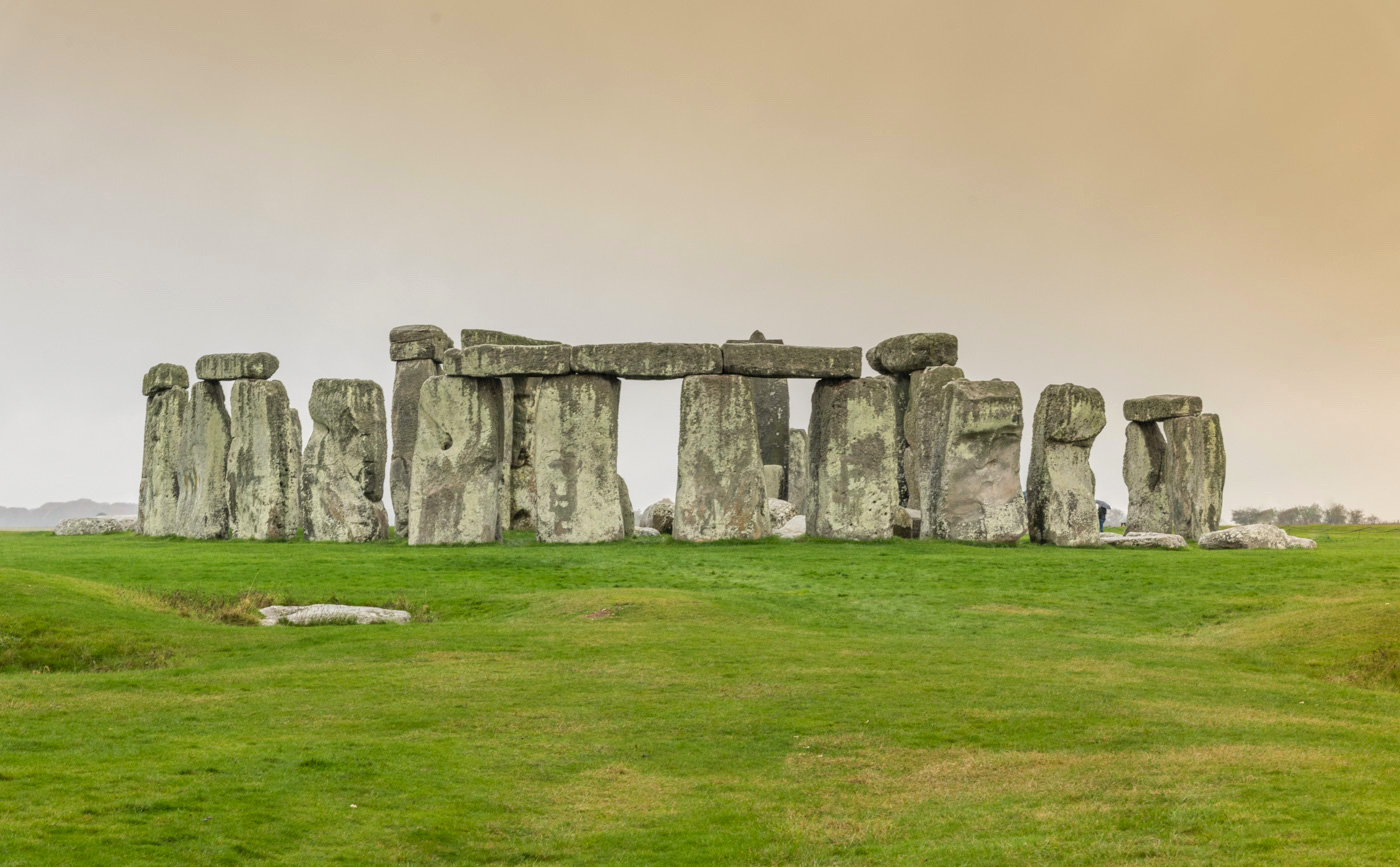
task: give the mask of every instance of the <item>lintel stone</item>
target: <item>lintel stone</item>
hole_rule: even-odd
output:
[[[494,377],[562,375],[572,372],[571,347],[561,344],[515,345],[477,344],[458,350],[448,350],[443,359],[444,374],[449,376]]]
[[[1201,415],[1203,402],[1199,396],[1169,395],[1155,395],[1147,397],[1127,400],[1124,404],[1124,414],[1127,421],[1140,422],[1163,421],[1172,418]]]
[[[438,326],[421,324],[395,327],[390,331],[390,357],[392,361],[407,361],[431,359],[440,361],[445,351],[453,347],[452,339]]]
[[[861,347],[818,347],[763,343],[734,343],[725,343],[723,350],[724,373],[758,377],[780,378],[843,379],[860,378],[862,370]]]
[[[717,344],[649,343],[623,343],[573,346],[572,364],[574,372],[643,380],[675,379],[689,376],[719,374],[722,367],[722,352]]]
[[[243,379],[262,380],[271,379],[278,369],[280,361],[273,355],[266,352],[234,353],[205,355],[197,360],[196,367],[196,377],[203,380],[226,381]]]
[[[142,395],[148,397],[159,392],[175,388],[187,388],[189,384],[189,376],[186,368],[181,365],[170,363],[161,363],[152,367],[143,377],[142,388]]]
[[[875,370],[886,375],[905,374],[931,367],[958,364],[958,340],[955,335],[944,333],[915,333],[893,337],[881,342],[868,351],[866,358]]]
[[[484,329],[463,329],[461,333],[461,348],[484,344],[499,345],[559,345],[559,341],[543,339],[536,339],[494,330]]]

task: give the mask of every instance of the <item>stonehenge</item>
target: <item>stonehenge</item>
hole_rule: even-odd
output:
[[[1177,534],[1194,541],[1220,528],[1227,459],[1218,415],[1202,413],[1203,403],[1199,396],[1159,395],[1124,402],[1124,414],[1128,421],[1123,477],[1130,492],[1126,531]]]
[[[412,546],[501,542],[507,530],[528,530],[545,543],[594,543],[665,532],[687,542],[809,535],[844,540],[937,539],[1008,544],[1029,533],[1032,541],[1064,547],[1150,547],[1200,538],[1219,528],[1226,459],[1219,417],[1205,412],[1198,396],[1160,395],[1126,401],[1127,440],[1122,471],[1129,490],[1128,537],[1101,537],[1089,454],[1106,421],[1103,398],[1096,389],[1070,384],[1046,386],[1035,409],[1025,493],[1019,466],[1024,425],[1020,388],[1002,380],[971,381],[958,366],[958,338],[938,331],[897,335],[870,348],[791,345],[756,331],[747,339],[712,343],[569,344],[485,329],[462,329],[460,347],[437,325],[405,325],[389,331],[395,385],[387,415],[384,390],[369,380],[318,379],[308,405],[313,428],[303,451],[300,418],[276,375],[280,361],[267,352],[207,355],[196,360],[194,385],[180,364],[156,364],[142,378],[146,409],[138,532],[202,539],[294,539],[364,542],[388,538],[387,488],[397,533]],[[626,482],[618,474],[618,422],[623,380],[681,380],[675,495],[635,514]],[[790,427],[789,379],[814,380],[808,429]],[[862,378],[866,361],[879,375]]]
[[[1029,534],[1031,541],[1065,547],[1081,547],[1099,544],[1099,529],[1095,496],[1095,476],[1089,465],[1089,455],[1094,441],[1106,425],[1105,403],[1099,390],[1070,384],[1047,386],[1042,393],[1034,416],[1031,451],[1026,490]]]

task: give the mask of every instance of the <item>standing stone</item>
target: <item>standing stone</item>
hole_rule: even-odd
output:
[[[763,475],[766,499],[781,499],[780,495],[783,485],[783,466],[774,464],[764,464],[763,469]]]
[[[578,374],[543,378],[536,396],[533,457],[535,465],[537,538],[542,542],[585,543],[620,540],[624,535],[617,475],[619,379],[604,376]]]
[[[1131,422],[1127,424],[1123,471],[1123,479],[1130,495],[1124,533],[1162,534],[1173,535],[1171,513],[1165,477],[1167,445],[1161,428],[1156,422]]]
[[[503,415],[504,402],[502,384],[500,379],[434,376],[421,385],[416,440],[413,455],[412,488],[408,505],[409,545],[449,544],[499,541],[502,537],[501,498],[504,424]]]
[[[422,384],[429,378],[440,374],[443,357],[452,349],[452,339],[436,325],[408,325],[393,328],[390,332],[390,359],[396,362],[391,411],[392,450],[389,467],[389,491],[394,514],[396,531],[399,536],[407,536],[409,531],[411,478],[413,457],[417,434],[419,395]]]
[[[1214,414],[1170,418],[1162,424],[1167,447],[1164,476],[1173,531],[1190,540],[1196,540],[1206,534],[1219,529],[1225,477],[1225,454],[1219,417]]]
[[[682,385],[677,490],[673,531],[674,538],[685,541],[710,541],[724,539],[757,539],[768,535],[770,527],[766,506],[766,493],[752,391],[745,377],[721,374],[686,377]]]
[[[618,482],[620,497],[620,503],[625,537],[630,537],[634,535],[636,517],[634,513],[628,487],[624,479],[619,474]]]
[[[1092,445],[1106,424],[1105,402],[1099,390],[1070,384],[1047,386],[1042,393],[1036,411],[1027,483],[1027,504],[1029,531],[1032,541],[1064,547],[1085,547],[1100,544],[1095,492],[1095,478],[1089,462]]]
[[[142,471],[138,503],[137,533],[152,536],[179,534],[178,504],[180,488],[179,462],[189,399],[187,390],[188,375],[184,368],[177,365],[163,364],[152,368],[143,380],[143,392],[147,395],[144,434]]]
[[[912,446],[906,446],[903,451],[901,467],[907,490],[907,501],[912,507],[918,507],[921,503],[921,499],[918,480],[919,479],[916,452]],[[914,512],[920,510],[913,508]]]
[[[303,477],[303,430],[298,410],[294,408],[289,408],[284,443],[289,478],[293,480],[293,491],[289,501],[288,538],[295,538],[298,531],[303,530],[305,525],[301,493],[301,481]]]
[[[313,540],[363,542],[387,538],[388,521],[383,502],[388,446],[387,425],[383,392],[379,385],[369,380],[317,379],[313,385],[308,409],[314,426],[303,457],[301,500],[306,539]],[[410,497],[410,534],[412,530],[412,501]]]
[[[535,500],[537,487],[534,456],[534,431],[537,395],[541,381],[540,377],[515,377],[512,381],[512,410],[510,414],[508,463],[509,471],[509,506],[503,516],[512,530],[536,530]]]
[[[229,532],[229,510],[227,469],[231,435],[230,419],[222,386],[219,381],[198,381],[191,387],[179,458],[178,534],[185,537],[200,539],[225,539]]]
[[[787,454],[790,418],[790,392],[787,380],[761,377],[748,377],[749,386],[753,394],[761,457],[764,464],[786,466],[788,462]],[[752,344],[783,345],[782,339],[767,339],[762,331],[755,330],[748,339],[727,341],[726,346],[733,344]],[[777,492],[772,496],[787,496],[785,474]]]
[[[931,427],[937,427],[932,472],[926,473],[929,488],[924,494],[932,509],[922,511],[922,537],[970,541],[1013,543],[1026,531],[1027,512],[1020,481],[1020,452],[1023,424],[1020,389],[1013,383],[998,380],[976,381],[957,379],[942,387],[942,414]],[[930,431],[921,424],[920,439],[928,437]]]
[[[229,536],[236,539],[295,539],[299,522],[297,462],[293,459],[294,441],[299,439],[299,422],[290,405],[284,385],[276,380],[239,379],[230,388],[230,445],[228,462]]]
[[[672,534],[674,518],[674,502],[668,498],[664,498],[644,509],[641,515],[641,525],[655,530],[661,534]]]
[[[786,500],[792,504],[797,514],[804,515],[810,493],[809,445],[807,431],[800,429],[791,429],[789,433],[786,474]]]
[[[946,365],[913,372],[910,376],[909,404],[904,415],[906,441],[912,452],[906,459],[906,481],[911,477],[909,508],[919,510],[923,519],[922,527],[928,527],[934,508],[930,495],[932,475],[939,466],[942,457],[936,453],[938,432],[945,424],[945,408],[942,391],[947,383],[965,378],[962,370],[954,366]]]
[[[894,510],[898,505],[894,383],[887,376],[846,380],[821,380],[814,388],[810,426],[811,491],[806,518],[808,534],[822,537],[859,540],[891,538],[893,531]]]

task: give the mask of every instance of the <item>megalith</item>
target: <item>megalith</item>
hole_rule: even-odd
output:
[[[802,429],[789,429],[786,473],[786,500],[791,503],[798,515],[804,515],[810,492],[809,443],[807,431]]]
[[[634,512],[629,490],[625,481],[619,474],[618,479],[620,506],[622,516],[625,538],[634,536],[636,516]]]
[[[314,426],[302,459],[301,508],[307,540],[362,542],[387,538],[388,523],[383,501],[388,453],[388,434],[383,390],[378,384],[367,380],[319,379],[314,382],[308,408]],[[414,532],[410,512],[410,533]]]
[[[958,358],[958,341],[955,335],[943,333],[914,333],[888,338],[866,352],[866,361],[879,373],[888,375],[894,383],[895,395],[897,467],[899,503],[915,510],[919,509],[917,469],[913,460],[912,445],[916,440],[913,434],[917,424],[910,421],[912,406],[912,375],[925,369],[956,365]]]
[[[1097,389],[1070,384],[1047,386],[1041,394],[1034,419],[1031,451],[1026,490],[1029,534],[1032,541],[1064,547],[1084,547],[1098,545],[1100,536],[1095,495],[1095,477],[1089,462],[1092,445],[1106,424],[1105,402]]]
[[[674,538],[685,541],[764,538],[770,532],[765,484],[752,389],[746,377],[720,374],[687,377],[682,384],[678,462],[677,492],[672,531]]]
[[[533,455],[537,396],[541,377],[514,377],[512,392],[512,409],[510,417],[508,464],[509,468],[508,493],[509,506],[503,518],[510,528],[516,530],[536,530],[535,506],[536,486],[535,462]]]
[[[537,539],[546,543],[589,543],[624,539],[617,468],[618,416],[621,382],[616,378],[597,375],[573,374],[542,379],[536,393],[534,422],[535,514]]]
[[[501,379],[435,376],[422,383],[418,408],[417,439],[413,453],[412,486],[408,509],[409,545],[421,545],[500,541],[502,534],[501,500],[504,423],[503,385]]]
[[[761,458],[764,464],[786,467],[788,463],[787,455],[790,418],[790,391],[786,378],[747,377],[753,397]],[[783,340],[766,338],[762,331],[755,330],[747,340],[729,340],[726,344],[750,344],[783,345]],[[778,493],[774,493],[773,497],[786,496],[786,475],[780,481]]]
[[[228,458],[231,441],[231,421],[220,381],[198,381],[191,387],[179,458],[178,535],[198,539],[222,539],[229,535]]]
[[[1165,477],[1173,531],[1190,540],[1197,540],[1206,534],[1219,529],[1221,515],[1226,464],[1222,433],[1218,414],[1173,417],[1162,424],[1167,447]]]
[[[409,503],[413,456],[417,435],[419,396],[422,385],[429,378],[440,374],[443,355],[452,348],[452,339],[438,327],[430,325],[410,325],[393,328],[390,332],[390,359],[396,362],[390,418],[392,435],[392,448],[389,467],[389,491],[398,535],[407,537],[410,518]]]
[[[158,364],[150,369],[143,379],[142,391],[146,399],[142,470],[138,502],[137,533],[152,536],[179,534],[178,506],[180,489],[179,460],[188,406],[188,373],[183,366],[172,364]]]
[[[807,505],[807,530],[809,535],[841,539],[864,540],[890,538],[893,534],[894,509],[898,506],[895,393],[894,383],[888,376],[857,379],[819,381],[814,389],[809,430],[811,488]]]
[[[923,494],[931,509],[922,512],[921,536],[966,541],[1013,543],[1025,533],[1027,514],[1020,481],[1020,451],[1023,425],[1021,392],[1015,383],[997,380],[979,381],[956,379],[942,388],[942,409],[932,432],[920,429],[920,438],[935,434],[931,472],[927,472],[928,488]]]
[[[230,440],[227,474],[229,509],[229,536],[236,539],[294,539],[300,526],[298,497],[300,436],[298,417],[292,409],[284,386],[280,381],[261,379],[238,379],[233,382],[229,392]]]
[[[938,431],[943,427],[945,408],[942,391],[947,383],[965,378],[962,369],[948,364],[917,371],[910,374],[909,402],[904,414],[904,438],[910,447],[906,457],[905,474],[910,495],[909,508],[919,510],[923,518],[923,526],[928,526],[930,516],[934,507],[929,496],[931,478],[941,459],[936,452]]]
[[[1129,421],[1126,430],[1126,442],[1123,465],[1123,478],[1128,491],[1129,501],[1124,533],[1174,534],[1165,475],[1167,445],[1161,427],[1155,422],[1141,422]]]

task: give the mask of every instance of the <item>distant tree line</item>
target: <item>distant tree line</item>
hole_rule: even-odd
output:
[[[1264,508],[1244,508],[1234,509],[1231,514],[1233,523],[1237,525],[1255,524],[1298,525],[1311,525],[1322,524],[1345,525],[1378,524],[1383,523],[1379,518],[1360,509],[1350,509],[1337,503],[1324,507],[1315,503],[1282,509]]]

